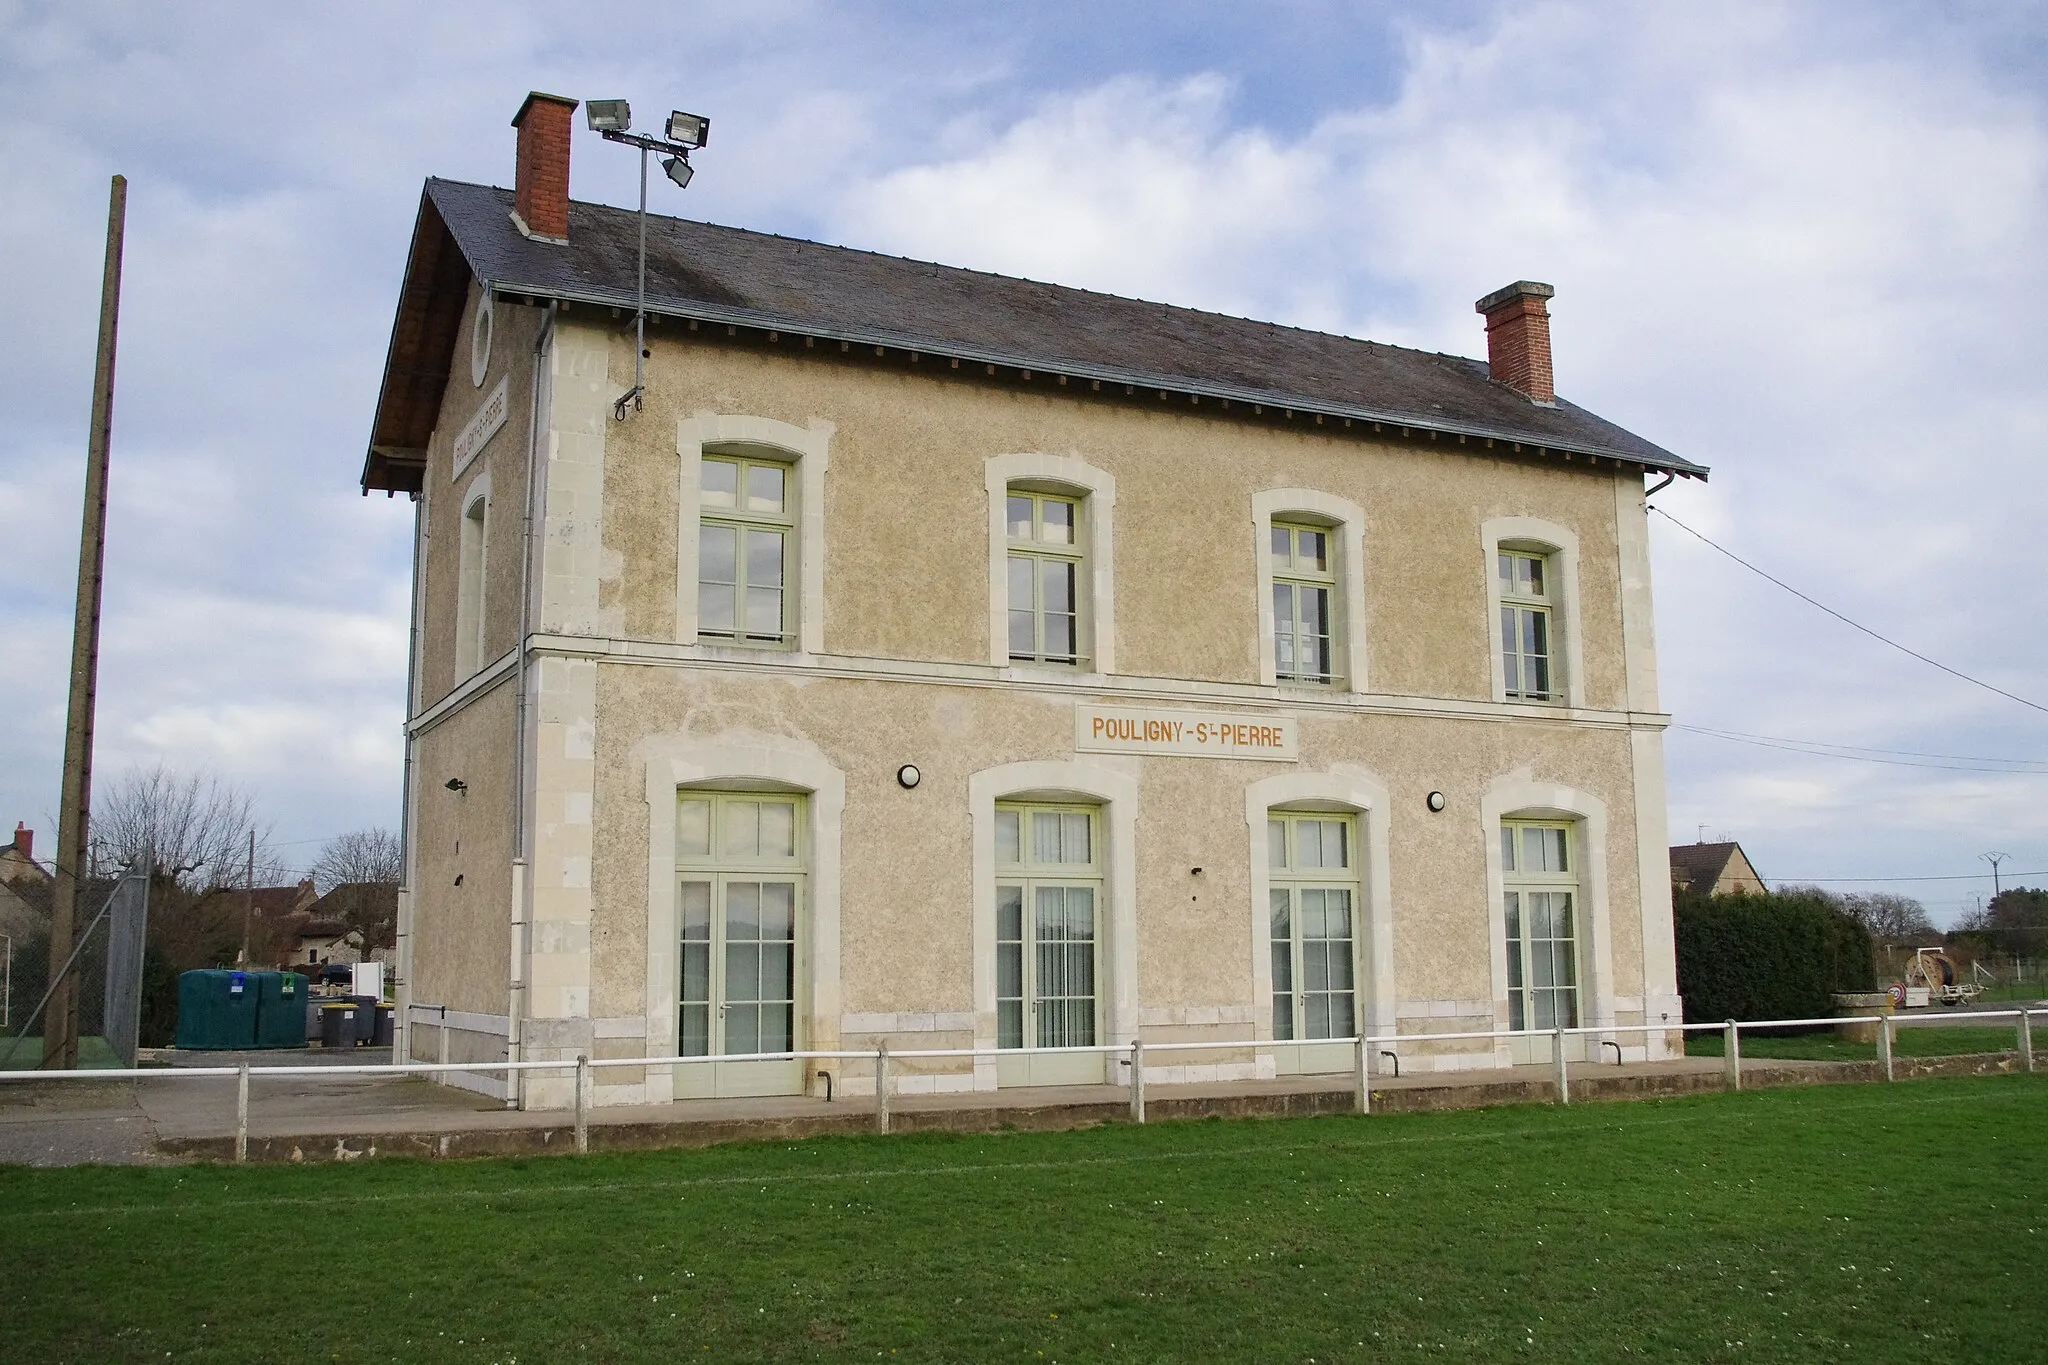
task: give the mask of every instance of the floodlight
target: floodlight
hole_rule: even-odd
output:
[[[699,148],[708,144],[709,121],[707,117],[672,110],[667,123],[667,137],[670,142],[686,147]]]
[[[679,188],[686,188],[693,174],[693,169],[688,161],[679,156],[664,158],[661,164],[664,172]]]
[[[592,131],[605,132],[625,132],[631,127],[630,103],[625,100],[591,100],[586,103],[588,126]]]

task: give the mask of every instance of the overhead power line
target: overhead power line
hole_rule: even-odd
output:
[[[2037,760],[1930,754],[1915,754],[1910,751],[1874,750],[1773,736],[1765,736],[1676,723],[1671,728],[1725,740],[1807,755],[1914,768],[2005,775],[2048,775],[2048,763]],[[1949,759],[1953,762],[1925,761],[1929,759]]]
[[[1849,883],[1909,883],[1983,880],[1989,874],[1947,874],[1928,876],[1848,877],[1828,877],[1774,876],[1771,880],[1780,886],[1814,883],[1844,884]],[[2015,878],[2048,877],[2048,871],[2003,874]]]
[[[1660,507],[1651,504],[1650,510],[1657,512],[1674,525],[1726,557],[1819,610],[1882,643],[1954,677],[2048,715],[2048,707],[2018,695],[1924,655],[1846,616],[1753,564],[1682,522]]]

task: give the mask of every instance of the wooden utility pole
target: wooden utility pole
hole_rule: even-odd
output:
[[[86,869],[107,499],[107,488],[126,193],[126,177],[114,175],[111,182],[96,365],[90,424],[54,886],[49,957],[52,964],[62,963],[72,950],[80,883]],[[52,991],[45,1026],[44,1068],[73,1070],[78,1060],[76,977],[66,973]]]
[[[251,931],[253,919],[253,870],[255,846],[255,832],[252,828],[249,832],[247,869],[245,883],[245,913],[240,954],[237,962],[246,967],[249,963]]]

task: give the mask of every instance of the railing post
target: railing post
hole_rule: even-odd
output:
[[[1730,1019],[1725,1022],[1724,1035],[1724,1072],[1730,1089],[1740,1091],[1742,1087],[1739,1027],[1737,1021]]]
[[[587,1116],[587,1090],[589,1074],[589,1059],[587,1054],[578,1054],[576,1061],[575,1084],[575,1133],[576,1149],[579,1154],[588,1154],[589,1140]]]
[[[1880,1017],[1880,1025],[1877,1040],[1879,1058],[1883,1079],[1888,1082],[1895,1080],[1894,1067],[1894,1023],[1892,1015],[1885,1015]]]
[[[876,1129],[880,1134],[889,1132],[890,1123],[889,1102],[890,1094],[889,1053],[887,1044],[885,1040],[877,1049],[875,1065],[876,1117]]]
[[[2034,1063],[2029,1011],[2022,1007],[2017,1024],[2017,1035],[2021,1064],[2025,1071],[2034,1072]]]
[[[440,1064],[445,1066],[449,1059],[449,1028],[446,1024],[445,1011],[438,1027],[438,1060]]]
[[[1354,1065],[1355,1105],[1357,1113],[1369,1115],[1371,1101],[1369,1072],[1370,1040],[1362,1031],[1357,1040]]]
[[[1141,1039],[1134,1039],[1131,1045],[1130,1065],[1131,1069],[1130,1100],[1131,1120],[1139,1124],[1145,1123],[1145,1090],[1143,1044]]]
[[[1570,1104],[1567,1065],[1564,1050],[1565,1035],[1562,1024],[1557,1024],[1554,1028],[1553,1038],[1554,1044],[1554,1060],[1556,1072],[1557,1103],[1562,1104]]]
[[[246,1162],[248,1144],[250,1067],[246,1061],[239,1065],[237,1080],[237,1108],[235,1150],[235,1162]]]

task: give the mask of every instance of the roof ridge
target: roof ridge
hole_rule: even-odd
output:
[[[677,215],[650,213],[649,217],[759,239],[872,257],[881,260],[909,264],[1086,296],[1205,317],[1221,318],[1274,331],[1335,339],[1420,357],[1453,360],[1482,367],[1486,362],[1475,357],[1409,347],[1370,338],[1131,295],[920,258]],[[637,210],[571,198],[571,206],[636,217]],[[442,183],[512,194],[506,187],[435,177],[428,178]]]

